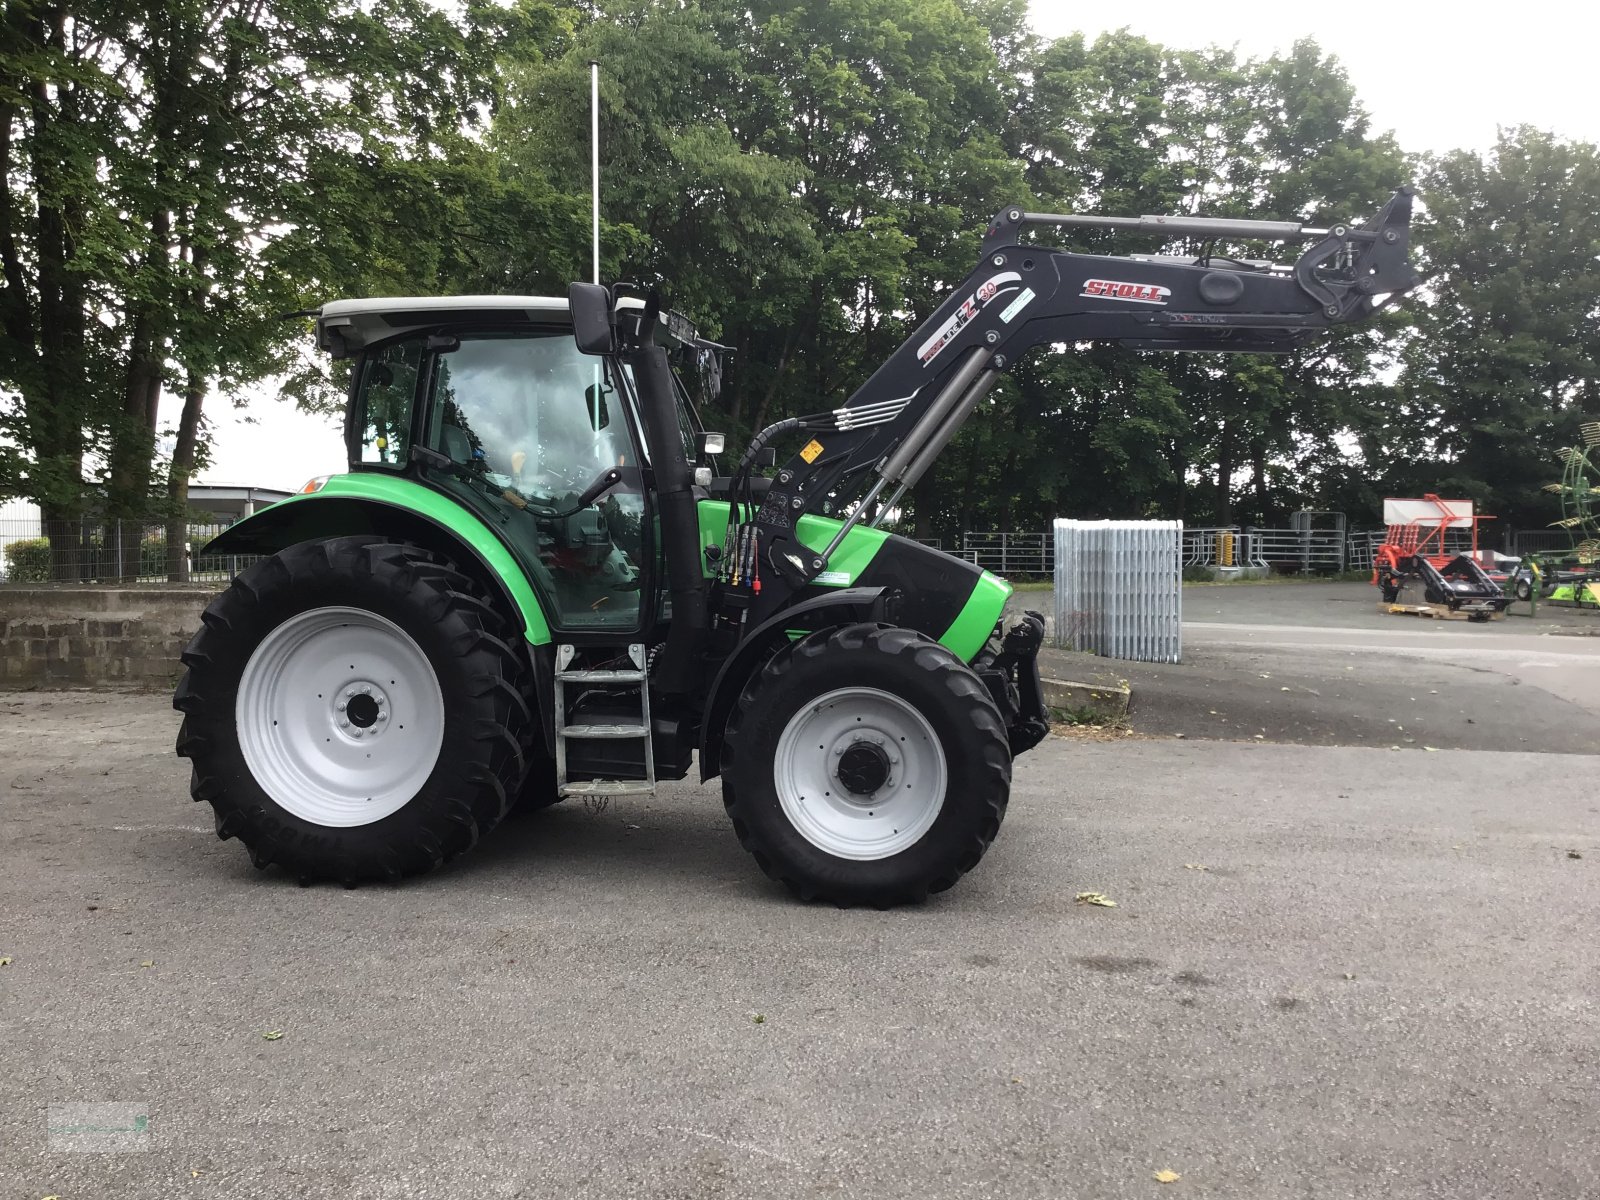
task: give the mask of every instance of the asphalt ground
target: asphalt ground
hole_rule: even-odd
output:
[[[1096,682],[1118,677],[1132,684],[1131,725],[1149,736],[1405,748],[1501,750],[1584,754],[1600,752],[1600,636],[1600,613],[1541,605],[1535,620],[1521,603],[1505,620],[1479,624],[1380,613],[1373,587],[1358,583],[1282,583],[1184,587],[1181,664],[1120,662],[1046,650],[1046,667],[1058,677]],[[1543,787],[1569,767],[1551,761],[1531,778],[1511,785]],[[1022,607],[1049,608],[1049,592],[1022,592],[1015,602]]]
[[[509,823],[451,868],[400,887],[302,889],[212,835],[204,808],[189,803],[164,696],[35,693],[0,697],[5,808],[0,903],[0,1195],[23,1197],[655,1197],[1592,1196],[1600,1192],[1595,1136],[1600,823],[1591,779],[1600,760],[1567,757],[1550,780],[1550,756],[1122,738],[1090,744],[1056,736],[1017,762],[1012,808],[999,841],[971,877],[921,908],[883,913],[799,905],[764,880],[737,845],[713,790],[680,783],[652,801],[564,807]],[[147,1118],[138,1152],[86,1153],[50,1149],[51,1105],[127,1103]],[[1093,890],[1116,908],[1075,902]]]
[[[398,887],[302,889],[215,837],[171,748],[176,722],[164,696],[69,693],[0,694],[0,1088],[0,1197],[856,1197],[1591,1197],[1600,1194],[1595,1127],[1600,1040],[1598,756],[1588,639],[1388,620],[1341,629],[1231,608],[1188,625],[1183,666],[1114,665],[1136,681],[1130,730],[1051,739],[1017,761],[1012,805],[999,840],[975,873],[923,907],[884,913],[800,905],[764,879],[738,846],[713,788],[668,784],[656,798],[514,818],[450,868]],[[82,1152],[68,1105],[117,1103],[118,1152]],[[1240,586],[1215,603],[1276,604]]]

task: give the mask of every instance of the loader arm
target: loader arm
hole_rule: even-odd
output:
[[[801,588],[827,568],[829,556],[857,523],[877,524],[921,477],[1003,373],[1035,345],[1108,341],[1144,350],[1286,353],[1335,326],[1365,320],[1420,282],[1408,259],[1412,190],[1403,188],[1369,222],[1315,229],[1293,222],[1154,217],[1119,218],[1029,213],[1017,207],[1003,209],[986,229],[978,266],[840,409],[777,423],[757,435],[740,466],[745,478],[765,443],[780,435],[807,432],[812,438],[776,474],[752,521],[762,562],[789,587],[769,589],[758,609],[782,607],[782,592]],[[1304,241],[1312,244],[1290,265],[1201,257],[1084,255],[1019,242],[1023,229],[1039,225],[1111,228],[1202,239]],[[811,512],[845,517],[844,525],[826,550],[807,549],[794,534],[798,520]]]

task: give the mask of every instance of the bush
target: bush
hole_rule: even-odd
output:
[[[140,558],[138,572],[141,577],[156,577],[165,578],[167,571],[167,545],[164,533],[145,537],[140,546]]]
[[[5,546],[6,578],[7,582],[48,582],[51,577],[50,543],[45,537],[13,541]]]

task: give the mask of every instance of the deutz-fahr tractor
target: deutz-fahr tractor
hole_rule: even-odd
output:
[[[318,347],[353,364],[345,433],[350,468],[230,528],[202,553],[261,556],[207,607],[173,703],[184,716],[176,750],[192,761],[192,796],[213,806],[219,837],[241,839],[259,868],[275,864],[302,882],[392,880],[429,870],[469,849],[517,804],[534,809],[568,797],[648,795],[661,779],[718,778],[734,832],[761,869],[802,898],[883,906],[919,901],[973,870],[998,833],[1007,805],[1013,762],[1049,732],[1036,664],[1045,624],[1034,612],[1003,620],[1010,585],[972,563],[887,531],[905,496],[1008,369],[1031,347],[1108,341],[1146,350],[1286,352],[1340,324],[1366,319],[1418,282],[1408,262],[1411,193],[1403,188],[1367,223],[1313,229],[1296,222],[1176,217],[1102,218],[1001,210],[983,234],[977,267],[841,406],[779,421],[756,434],[735,462],[699,421],[673,360],[704,361],[719,349],[639,291],[574,283],[567,298],[511,296],[338,300],[315,313]],[[1037,225],[1126,229],[1201,247],[1196,255],[1091,256],[1030,243],[1023,231]],[[1284,267],[1213,250],[1272,241],[1311,243]]]

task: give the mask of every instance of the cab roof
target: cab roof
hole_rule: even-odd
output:
[[[337,358],[347,357],[374,343],[412,332],[458,325],[499,326],[571,325],[567,297],[503,295],[471,295],[436,297],[379,297],[330,301],[315,312],[317,345]],[[678,313],[664,311],[660,318],[668,345],[710,348],[716,344],[700,339],[693,325]],[[645,301],[635,296],[624,296],[615,303],[618,311],[642,309]]]

